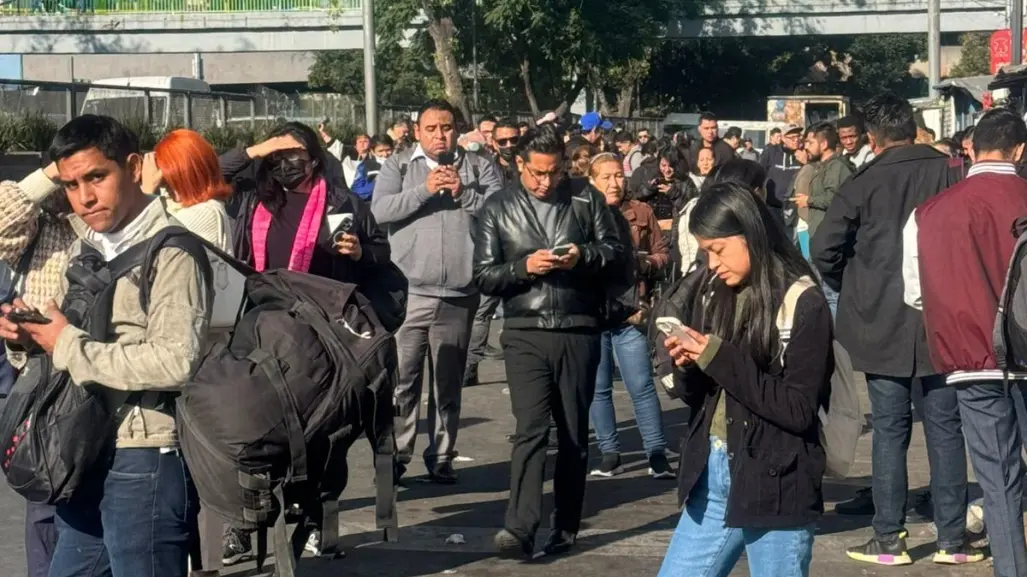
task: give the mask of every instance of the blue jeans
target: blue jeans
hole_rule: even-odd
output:
[[[647,339],[638,329],[630,325],[625,325],[619,328],[604,332],[602,336],[601,358],[596,380],[595,392],[590,407],[590,415],[600,449],[603,454],[620,453],[620,447],[613,398],[613,378],[614,360],[620,369],[621,375],[633,403],[635,418],[647,456],[665,453],[666,443],[663,429],[661,408],[654,383]]]
[[[96,498],[87,498],[58,507],[57,522],[59,537],[50,572],[50,577],[185,577],[199,505],[195,490],[184,461],[177,451],[162,453],[157,449],[119,449]]]
[[[747,556],[751,577],[808,577],[815,531],[814,524],[788,529],[763,530],[725,527],[725,519],[730,482],[726,443],[711,438],[711,449],[707,467],[692,490],[671,541],[658,577],[727,577],[737,563],[743,550]]]
[[[912,430],[911,394],[912,378],[893,377],[868,374],[867,379],[873,426],[872,449],[872,484],[875,512],[873,523],[876,539],[886,542],[894,541],[904,528],[908,487],[907,456]],[[967,465],[964,439],[956,389],[945,385],[944,375],[921,377],[923,393],[923,424],[931,473],[930,485],[938,534],[937,545],[940,550],[964,544],[967,501]]]
[[[834,320],[837,315],[837,310],[840,293],[834,290],[825,283],[821,283],[823,291],[833,318]]]
[[[1022,515],[1024,466],[1021,456],[1022,445],[1021,429],[1027,421],[1022,401],[1024,392],[1021,383],[1013,382],[1008,396],[1001,381],[984,382],[958,386],[957,390],[963,426],[972,464],[984,496],[984,513],[996,577],[1017,577],[1027,574],[1027,550]]]

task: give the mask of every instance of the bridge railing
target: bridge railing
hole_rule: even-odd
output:
[[[29,15],[62,14],[77,15],[100,14],[174,13],[274,12],[283,11],[308,11],[359,12],[361,8],[361,0],[0,0],[0,15]]]

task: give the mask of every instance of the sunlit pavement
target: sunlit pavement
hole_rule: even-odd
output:
[[[364,441],[359,442],[350,456],[350,485],[343,497],[341,520],[346,558],[335,560],[304,558],[299,562],[298,577],[405,577],[441,575],[472,577],[524,577],[571,570],[575,575],[656,576],[678,516],[675,481],[659,481],[647,477],[647,466],[627,394],[620,383],[614,390],[626,473],[609,479],[590,478],[587,490],[585,520],[577,549],[567,555],[524,562],[497,559],[492,552],[492,535],[501,527],[508,489],[510,445],[504,437],[514,429],[501,362],[485,362],[481,367],[481,386],[464,391],[462,426],[457,444],[461,455],[457,467],[461,482],[453,487],[425,483],[423,465],[415,459],[399,497],[400,541],[383,544],[374,528],[371,457]],[[856,563],[845,558],[844,548],[867,540],[871,534],[869,517],[840,517],[829,513],[820,524],[811,575],[821,577],[910,576],[991,576],[991,569],[986,564],[964,567],[937,566],[929,561],[934,551],[932,530],[929,524],[911,525],[909,544],[916,563],[909,567],[889,568]],[[0,487],[0,576],[24,577],[23,502],[4,485]],[[824,489],[829,509],[867,483],[870,467],[870,432],[861,439],[857,467],[852,478],[844,482],[827,482]],[[928,468],[920,424],[914,434],[909,470],[912,487],[921,488],[928,484]],[[668,444],[675,449],[683,429],[684,410],[661,393]],[[245,563],[223,571],[227,575],[253,575],[254,563]],[[732,576],[749,575],[744,558]],[[447,538],[460,534],[464,544],[447,544]],[[539,551],[547,532],[545,521],[537,541]],[[546,511],[550,508],[551,483],[547,484]],[[425,436],[418,438],[418,451],[424,448]],[[678,456],[673,452],[671,461],[676,467]]]

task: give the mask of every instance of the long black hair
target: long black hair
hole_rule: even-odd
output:
[[[290,135],[298,141],[308,153],[312,170],[311,178],[315,180],[323,176],[326,164],[326,154],[320,138],[312,128],[299,122],[288,122],[272,132],[269,136],[268,140],[281,136]],[[284,206],[287,192],[273,180],[270,174],[274,163],[268,158],[263,158],[257,167],[256,178],[257,199],[271,214],[278,214]]]
[[[705,194],[701,195],[691,213],[688,226],[692,234],[699,238],[712,239],[743,236],[749,252],[750,270],[746,283],[751,293],[740,310],[735,311],[736,291],[719,280],[714,282],[713,293],[706,309],[713,333],[749,351],[758,364],[768,369],[778,352],[779,337],[776,322],[778,309],[788,287],[802,276],[816,277],[811,267],[771,214],[764,203],[760,202],[744,184],[730,181],[716,184]]]
[[[757,162],[736,157],[722,165],[715,167],[703,183],[702,192],[706,192],[716,184],[733,181],[747,186],[751,191],[755,192],[765,187],[767,176],[766,170]]]

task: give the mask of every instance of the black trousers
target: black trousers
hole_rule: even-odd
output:
[[[516,434],[511,457],[511,494],[504,526],[520,538],[532,541],[541,521],[546,459],[551,418],[556,425],[559,443],[554,480],[554,510],[552,516],[552,528],[577,534],[580,525],[588,464],[589,414],[600,356],[601,336],[598,331],[557,331],[506,329],[501,336],[513,414],[516,420]]]

